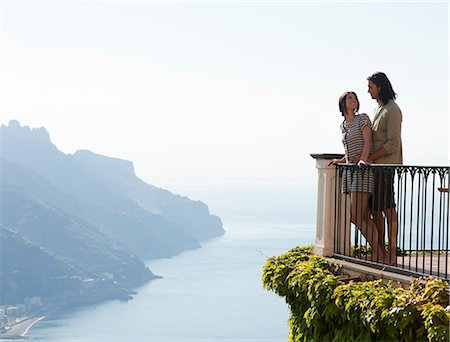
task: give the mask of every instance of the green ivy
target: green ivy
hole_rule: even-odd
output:
[[[370,245],[358,244],[353,246],[352,245],[353,254],[355,257],[359,257],[361,258],[369,256],[372,252],[372,249]],[[396,248],[396,255],[399,256],[407,255],[408,253],[407,251],[398,246]],[[388,246],[388,245],[387,241],[386,244],[386,250]]]
[[[372,249],[370,245],[365,245],[357,244],[359,245],[352,246],[353,251],[353,255],[356,257],[365,257],[371,254],[372,250]]]
[[[312,247],[296,247],[287,253],[268,259],[263,269],[263,287],[285,298],[291,312],[289,320],[290,328],[289,341],[449,341],[449,331],[450,309],[447,283],[439,279],[430,278],[413,281],[407,289],[391,283],[386,284],[380,281],[345,282],[345,276],[339,267],[312,253]]]

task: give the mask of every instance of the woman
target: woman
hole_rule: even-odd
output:
[[[342,159],[334,160],[331,163],[348,163],[357,164],[358,166],[367,165],[368,156],[372,150],[372,131],[370,119],[366,114],[357,114],[359,109],[359,102],[356,93],[352,92],[346,92],[339,98],[339,109],[344,118],[341,128],[345,151],[345,155]],[[372,246],[372,261],[379,261],[385,257],[384,252],[380,247],[378,243],[378,231],[369,213],[369,208],[368,203],[370,194],[373,190],[373,172],[368,169],[348,169],[343,179],[342,192],[349,194],[351,206],[351,222],[355,224],[360,230],[369,244]]]

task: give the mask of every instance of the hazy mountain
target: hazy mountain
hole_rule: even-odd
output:
[[[72,212],[82,217],[111,234],[144,258],[170,256],[183,250],[200,247],[198,241],[223,234],[222,224],[219,218],[210,214],[208,208],[204,203],[188,199],[147,184],[135,176],[132,162],[102,156],[86,151],[79,151],[73,155],[67,155],[59,151],[51,142],[48,134],[43,128],[37,129],[22,126],[16,121],[11,121],[9,126],[1,126],[2,149],[0,156],[7,160],[27,167],[41,175],[63,192],[84,203],[76,207],[81,210]],[[155,242],[154,248],[143,248],[142,240],[148,243]],[[133,229],[133,234],[125,233],[124,228]],[[73,206],[62,208],[66,210],[74,210]],[[146,235],[145,239],[140,239],[140,234]],[[60,202],[52,204],[59,206]]]
[[[72,259],[102,274],[104,278],[109,278],[124,286],[135,286],[155,277],[134,254],[87,222],[59,210],[31,194],[26,192],[11,184],[1,182],[1,202],[2,224],[9,228],[17,231],[38,245],[44,247],[56,255]]]
[[[85,171],[89,174],[95,177],[104,184],[113,188],[125,197],[132,200],[141,206],[149,212],[156,214],[171,222],[175,222],[182,226],[190,235],[199,240],[209,238],[223,234],[223,230],[221,220],[216,216],[210,214],[207,205],[199,201],[193,201],[185,197],[175,195],[168,191],[148,184],[135,176],[133,165],[131,162],[99,155],[86,150],[79,150],[74,154],[74,158],[79,161]]]
[[[128,299],[133,292],[117,285],[110,279],[106,279],[100,272],[81,264],[72,259],[56,255],[16,231],[0,225],[0,244],[1,248],[0,259],[1,274],[0,281],[0,303],[21,303],[26,297],[39,296],[48,307],[52,303],[64,301],[65,305],[86,304],[112,298],[123,299]]]
[[[3,182],[7,184],[14,184],[15,187],[64,212],[83,219],[117,240],[143,258],[153,258],[170,256],[184,249],[197,248],[201,245],[177,225],[166,221],[159,216],[149,213],[130,201],[123,201],[121,210],[108,206],[101,202],[87,201],[80,197],[64,192],[48,181],[44,177],[30,169],[19,164],[0,159],[2,173],[1,177]],[[130,212],[135,212],[131,216]]]
[[[113,287],[131,288],[155,277],[138,258],[154,258],[172,256],[183,250],[201,247],[199,241],[224,233],[219,217],[210,214],[208,208],[204,203],[186,198],[145,183],[136,176],[131,162],[99,155],[86,151],[79,151],[73,155],[61,153],[51,142],[48,133],[44,128],[34,129],[23,127],[16,121],[11,121],[8,126],[0,127],[1,146],[0,155],[1,224],[8,230],[1,237],[15,240],[18,250],[14,252],[26,259],[31,245],[46,252],[38,258],[45,260],[53,259],[54,269],[63,272],[59,260],[68,260],[79,268],[72,267],[74,279],[83,279],[87,275],[79,273],[79,269],[88,270],[89,276],[98,279],[98,284],[111,281],[112,290],[106,293],[115,293]],[[20,272],[28,272],[20,269],[20,263],[14,263]],[[2,247],[3,262],[6,257]],[[80,280],[79,286],[87,286]]]

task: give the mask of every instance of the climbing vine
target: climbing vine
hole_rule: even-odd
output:
[[[291,312],[289,320],[290,328],[289,341],[437,341],[449,341],[449,329],[450,311],[448,289],[448,283],[438,279],[430,278],[413,281],[407,289],[397,286],[391,282],[386,284],[381,281],[348,281],[340,267],[312,253],[312,247],[298,247],[280,256],[270,258],[264,266],[262,279],[264,287],[285,298]]]

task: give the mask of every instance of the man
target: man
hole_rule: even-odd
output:
[[[377,72],[367,78],[368,82],[368,91],[372,98],[378,102],[378,106],[375,110],[372,122],[373,128],[373,142],[374,152],[370,154],[368,160],[378,164],[403,164],[401,133],[402,113],[395,101],[397,95],[394,91],[390,81],[385,74],[381,72]],[[371,206],[373,217],[379,231],[379,241],[380,247],[384,250],[385,222],[385,218],[388,226],[388,245],[387,264],[396,265],[396,253],[398,224],[396,207],[394,199],[394,172],[390,170],[376,170],[375,185],[371,200],[372,200]]]

